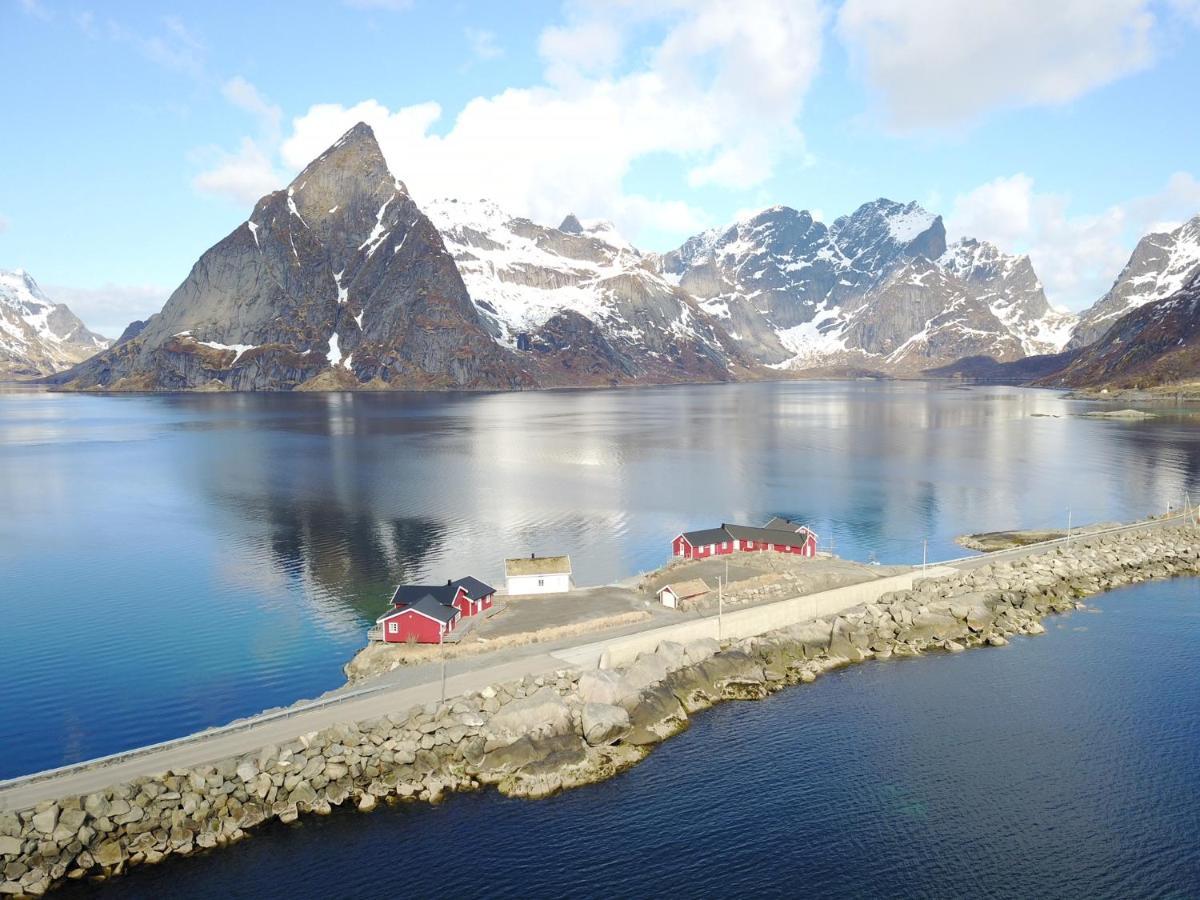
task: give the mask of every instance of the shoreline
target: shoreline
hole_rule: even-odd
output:
[[[1171,526],[1083,537],[1072,543],[924,580],[833,616],[800,622],[738,641],[662,641],[621,668],[563,668],[543,675],[530,675],[374,719],[337,725],[211,764],[144,778],[81,797],[66,797],[17,812],[0,812],[0,854],[5,864],[1,893],[36,897],[65,880],[111,878],[132,867],[230,844],[270,818],[292,823],[303,814],[323,814],[351,802],[365,812],[382,802],[439,802],[447,792],[495,787],[507,796],[537,798],[612,777],[644,758],[655,745],[686,729],[692,713],[732,699],[761,699],[789,685],[813,682],[824,671],[867,660],[1006,644],[1013,634],[1042,634],[1044,616],[1074,609],[1084,597],[1149,579],[1200,574],[1200,532],[1193,526]]]

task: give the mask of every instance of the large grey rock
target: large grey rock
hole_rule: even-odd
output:
[[[596,703],[588,703],[583,706],[581,713],[581,725],[584,737],[588,744],[594,746],[611,743],[625,736],[630,729],[630,718],[628,712],[620,706]]]
[[[492,717],[487,724],[488,735],[494,739],[512,741],[527,735],[549,735],[561,733],[571,728],[571,717],[569,708],[560,695],[550,687],[542,687],[530,696],[512,701]]]
[[[623,703],[629,698],[636,695],[637,691],[626,681],[620,671],[611,669],[599,669],[585,672],[581,675],[577,689],[578,696],[585,703],[593,703],[619,705]]]

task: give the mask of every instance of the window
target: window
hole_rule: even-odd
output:
[[[388,632],[391,634],[398,634],[399,629],[397,622],[392,621],[388,623]]]
[[[537,586],[540,587],[544,587],[544,579],[540,577],[537,581]]]

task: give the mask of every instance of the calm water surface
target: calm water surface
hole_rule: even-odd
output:
[[[1087,407],[1036,391],[874,383],[795,383],[478,395],[198,395],[115,397],[25,394],[0,397],[0,778],[183,734],[338,686],[343,665],[399,580],[473,575],[497,581],[506,554],[569,552],[581,584],[611,581],[662,563],[675,533],[686,528],[786,515],[810,523],[841,556],[918,563],[927,538],[930,558],[960,554],[953,536],[977,529],[1063,525],[1070,507],[1075,521],[1128,518],[1180,503],[1200,468],[1200,431],[1182,414],[1135,422],[1086,419],[1071,415]]]
[[[504,800],[494,793],[454,796],[438,808],[415,805],[270,827],[232,848],[136,872],[98,892],[103,896],[141,898],[585,897],[718,896],[1113,898],[1199,896],[1200,889],[1200,696],[1196,647],[1200,639],[1200,579],[1137,585],[1094,599],[1095,610],[1049,619],[1047,636],[1015,639],[1009,647],[858,665],[756,703],[726,704],[696,718],[690,730],[659,747],[639,766],[614,780],[538,802]],[[397,865],[394,860],[446,860],[448,848],[473,848],[441,866]]]

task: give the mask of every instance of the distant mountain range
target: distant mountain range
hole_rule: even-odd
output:
[[[0,377],[7,378],[45,375],[59,371],[84,360],[111,344],[109,340],[88,330],[82,321],[64,304],[55,303],[45,295],[32,276],[22,269],[12,271],[0,270]]]
[[[555,228],[513,216],[488,201],[436,200],[420,208],[388,168],[370,127],[359,123],[286,187],[261,199],[248,220],[204,254],[158,315],[130,327],[114,345],[51,380],[67,388],[126,390],[216,389],[220,390],[500,388],[776,378],[805,373],[867,373],[913,377],[935,370],[971,374],[958,361],[968,357],[1001,366],[1064,351],[1073,359],[1127,311],[1173,293],[1200,264],[1196,251],[1200,217],[1172,234],[1147,236],[1109,294],[1080,318],[1050,307],[1028,256],[1009,255],[989,243],[966,238],[948,246],[942,219],[913,204],[877,199],[826,226],[807,212],[775,206],[725,227],[698,234],[667,254],[641,253],[604,222],[584,222],[570,214]]]

